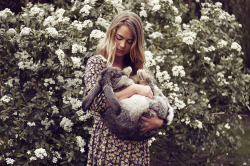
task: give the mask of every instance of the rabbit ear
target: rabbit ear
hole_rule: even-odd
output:
[[[116,96],[113,91],[113,88],[107,84],[103,87],[104,93],[105,95],[112,109],[112,110],[116,111],[116,115],[119,115],[121,112],[121,108],[118,100]]]
[[[122,70],[126,76],[127,75],[129,78],[132,72],[132,68],[129,66],[127,67]]]
[[[101,90],[101,88],[99,84],[97,83],[94,88],[93,87],[85,98],[82,103],[82,107],[83,111],[86,111],[93,101],[94,99],[98,94]]]

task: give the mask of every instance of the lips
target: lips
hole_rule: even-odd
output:
[[[123,50],[117,49],[117,52],[122,53],[125,51]]]

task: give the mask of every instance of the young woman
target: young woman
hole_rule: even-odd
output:
[[[102,70],[108,66],[115,66],[122,69],[128,66],[131,66],[135,75],[138,69],[142,69],[145,61],[143,45],[144,45],[143,29],[141,19],[134,12],[124,11],[117,15],[113,20],[106,34],[106,37],[99,43],[97,51],[100,55],[93,56],[88,61],[86,67],[85,76],[86,92],[88,92],[95,86],[97,78]],[[94,122],[92,137],[90,142],[87,166],[126,165],[134,165],[143,166],[149,165],[149,149],[147,140],[141,141],[122,140],[112,133],[104,124],[99,114],[105,111],[110,106],[103,92],[101,92],[95,99],[91,107],[95,121]],[[151,98],[153,97],[153,93],[149,86],[135,84],[115,93],[119,101],[120,100],[130,97],[134,94],[142,95]],[[156,128],[161,127],[164,121],[156,116],[151,119],[144,117],[140,117],[146,122],[143,130],[146,131]]]

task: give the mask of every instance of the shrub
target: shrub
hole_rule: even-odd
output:
[[[181,0],[143,1],[134,2],[127,0],[123,2],[114,0],[98,1],[87,1],[83,2],[76,0],[71,5],[65,8],[56,8],[52,5],[44,4],[30,4],[18,15],[13,14],[10,10],[6,9],[0,12],[1,31],[0,36],[0,67],[1,71],[0,88],[0,127],[0,148],[7,164],[30,165],[51,165],[55,164],[66,165],[79,165],[86,162],[92,122],[91,112],[82,112],[81,107],[81,102],[84,97],[84,72],[87,59],[94,54],[98,40],[103,37],[105,31],[113,17],[117,12],[128,9],[140,15],[143,21],[145,33],[147,66],[156,77],[156,81],[175,109],[175,119],[171,126],[163,126],[157,137],[150,140],[153,161],[156,161],[156,153],[162,152],[166,159],[165,163],[171,165],[178,163],[192,165],[212,162],[213,158],[219,154],[228,153],[240,146],[240,139],[237,135],[238,130],[243,132],[241,125],[241,119],[237,112],[249,109],[249,85],[250,77],[242,62],[242,52],[238,40],[240,39],[239,32],[241,25],[235,21],[235,17],[223,11],[220,4],[204,3],[201,10],[202,14],[200,19],[194,19],[187,23],[182,23],[182,19],[188,11],[186,6]]]

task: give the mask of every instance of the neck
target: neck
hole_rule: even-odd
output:
[[[124,67],[123,61],[124,57],[122,56],[116,56],[114,60],[113,66],[118,67],[122,69],[123,69],[123,65]]]

